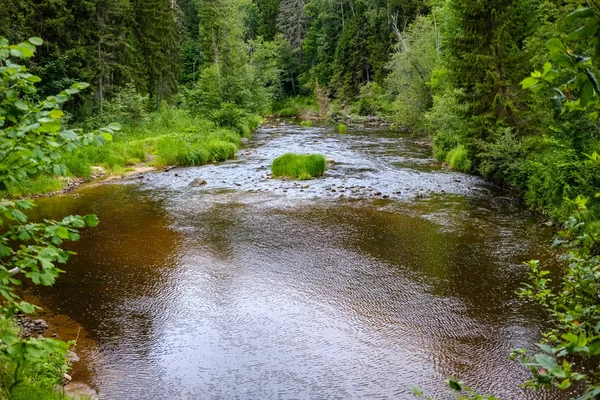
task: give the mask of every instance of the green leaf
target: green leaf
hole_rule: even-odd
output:
[[[18,336],[17,336],[11,332],[7,331],[3,331],[0,335],[0,338],[4,344],[11,345],[18,341]]]
[[[29,108],[27,104],[21,100],[17,100],[14,104],[17,108],[23,111],[29,111]]]
[[[8,247],[2,244],[0,244],[0,257],[6,257],[12,254],[12,250]]]
[[[17,306],[18,309],[25,313],[30,314],[34,312],[36,308],[34,305],[24,301],[18,303]]]
[[[11,214],[15,220],[21,223],[23,223],[27,222],[27,217],[25,214],[18,210],[14,209],[15,210],[12,210]]]
[[[597,338],[589,344],[589,353],[592,355],[600,355],[600,339]]]
[[[89,214],[83,217],[85,222],[87,226],[92,227],[94,227],[98,225],[99,224],[99,220],[97,216],[93,214]]]
[[[24,58],[29,58],[33,56],[34,55],[35,47],[34,47],[27,43],[22,43],[18,45],[18,50],[22,53]]]
[[[575,63],[571,56],[569,56],[566,52],[552,51],[550,53],[550,57],[559,65],[569,69],[573,69],[575,65]]]
[[[571,383],[569,379],[564,379],[558,387],[559,389],[564,390],[570,387]]]
[[[82,82],[75,82],[71,87],[76,89],[83,90],[89,87],[90,86],[88,83]]]
[[[32,201],[28,200],[17,200],[16,203],[15,203],[18,208],[26,209],[30,209],[34,207],[34,203]]]
[[[58,226],[56,233],[61,239],[69,239],[69,233],[68,229],[63,226]]]
[[[567,53],[567,49],[560,39],[556,38],[551,38],[546,44],[546,48],[552,52],[564,53],[566,54]]]
[[[563,92],[556,88],[554,88],[554,90],[557,94],[556,95],[552,97],[552,100],[555,116],[561,115],[564,109],[564,103],[566,99],[566,97]]]
[[[19,50],[15,49],[11,49],[10,52],[11,56],[18,58],[25,58],[24,54]]]
[[[449,379],[447,382],[448,386],[452,389],[456,391],[462,391],[462,387],[461,383],[453,379]]]
[[[596,76],[588,69],[590,68],[585,68],[585,71],[586,75],[590,82],[593,86],[596,93],[600,94],[600,87],[597,80]]]
[[[535,361],[543,368],[544,368],[549,371],[557,367],[558,365],[554,358],[552,356],[545,354],[537,354],[535,357]]]
[[[110,129],[118,131],[121,130],[122,127],[121,124],[114,122],[108,125],[109,130]]]
[[[567,20],[571,21],[577,19],[585,18],[590,17],[594,15],[594,9],[590,7],[586,7],[584,8],[580,8],[567,15]]]
[[[525,79],[521,82],[521,84],[523,89],[528,89],[538,84],[540,80],[533,77],[529,77]]]
[[[581,27],[574,31],[568,34],[567,40],[581,40],[593,36],[597,32],[600,27],[600,24],[594,20]]]
[[[544,89],[545,86],[540,84],[539,84],[530,88],[532,92],[536,94],[540,92]]]
[[[40,46],[44,43],[42,39],[38,37],[32,37],[27,40],[32,44],[36,46]]]
[[[61,137],[67,140],[71,141],[77,138],[77,134],[72,130],[65,130],[67,131],[62,131],[60,134]]]
[[[58,109],[53,109],[55,110],[50,111],[49,115],[51,118],[58,119],[64,116],[64,115],[63,111]]]
[[[53,172],[55,175],[62,176],[66,175],[66,167],[63,165],[54,165],[53,168]]]
[[[594,94],[594,88],[591,82],[588,79],[583,85],[581,89],[580,98],[581,105],[586,108],[592,101]]]
[[[51,121],[41,123],[41,129],[45,132],[53,133],[58,131],[60,128],[60,122],[57,120],[49,120]]]

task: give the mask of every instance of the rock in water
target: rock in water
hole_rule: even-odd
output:
[[[203,179],[199,178],[195,178],[190,184],[190,186],[195,187],[199,187],[207,184],[207,182]]]

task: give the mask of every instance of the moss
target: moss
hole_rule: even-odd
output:
[[[319,154],[300,154],[288,153],[275,159],[272,164],[271,168],[274,177],[282,177],[282,176],[305,180],[324,175],[326,168],[326,160],[324,156]]]
[[[312,121],[308,120],[303,120],[305,121],[301,121],[301,126],[306,127],[312,127],[313,125]]]
[[[344,124],[339,124],[337,128],[338,132],[341,134],[346,134],[347,132],[347,126]]]

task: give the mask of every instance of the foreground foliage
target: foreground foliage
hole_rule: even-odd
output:
[[[75,241],[79,239],[79,229],[97,225],[98,220],[94,215],[80,216],[69,216],[60,221],[47,220],[36,222],[29,222],[25,212],[34,206],[33,202],[24,200],[12,201],[1,199],[0,204],[0,223],[2,230],[0,237],[0,301],[0,398],[15,397],[20,392],[37,392],[52,391],[60,381],[67,365],[66,355],[68,344],[58,340],[33,338],[26,340],[22,338],[12,319],[16,313],[34,313],[35,307],[21,299],[16,289],[24,279],[35,285],[51,286],[62,271],[58,266],[65,263],[71,253],[60,248],[65,241]],[[4,190],[11,182],[50,172],[57,175],[64,175],[67,169],[60,162],[62,154],[89,144],[103,145],[120,126],[114,124],[89,134],[77,129],[61,129],[62,106],[74,94],[85,88],[86,84],[76,83],[56,95],[37,101],[31,100],[36,92],[35,84],[41,79],[30,73],[22,63],[32,56],[43,43],[40,38],[32,38],[27,42],[10,45],[6,39],[0,37],[0,184]]]

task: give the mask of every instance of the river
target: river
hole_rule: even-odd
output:
[[[557,394],[525,392],[517,387],[529,374],[508,356],[512,348],[533,346],[544,326],[544,316],[536,306],[519,301],[515,293],[528,274],[523,261],[535,258],[556,271],[556,256],[549,249],[553,232],[531,216],[514,197],[474,176],[447,171],[431,159],[431,149],[398,132],[360,128],[340,136],[332,128],[279,126],[259,129],[240,151],[237,159],[216,165],[178,169],[80,190],[71,195],[39,200],[39,213],[57,217],[74,213],[97,213],[102,224],[84,232],[63,275],[54,287],[34,290],[52,312],[67,315],[85,329],[86,337],[77,350],[87,368],[76,368],[73,377],[93,385],[105,399],[411,399],[410,386],[420,386],[429,394],[448,399],[443,379],[455,375],[476,389],[507,399],[560,399]],[[272,159],[286,152],[318,152],[336,161],[324,178],[305,182],[273,180],[267,175]],[[189,186],[195,177],[209,182],[201,187]]]

